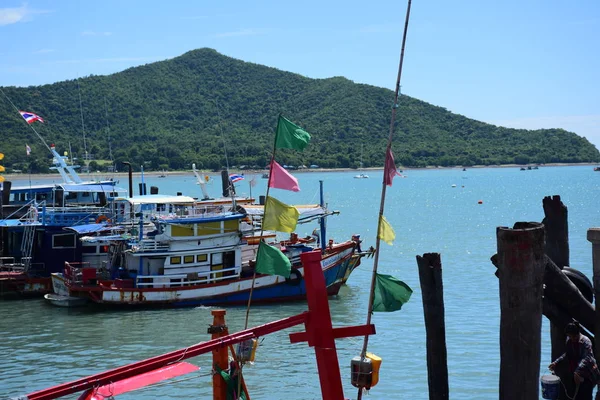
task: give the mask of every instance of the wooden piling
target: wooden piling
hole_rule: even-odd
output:
[[[449,395],[446,340],[445,333],[445,314],[443,294],[442,269],[440,253],[427,253],[422,256],[416,256],[419,272],[419,276],[422,294],[426,333],[427,361],[429,400],[448,399]]]
[[[595,312],[596,314],[594,332],[594,337],[600,338],[600,308],[598,305],[598,300],[600,297],[600,228],[589,228],[587,234],[587,238],[592,244],[593,277],[593,281],[595,298]],[[596,360],[600,360],[600,347],[599,343],[596,343],[595,350],[595,354]]]
[[[560,269],[570,265],[569,256],[570,258],[568,236],[568,212],[567,208],[562,202],[559,195],[544,197],[543,202],[544,218],[542,222],[544,225],[546,233],[545,253]],[[564,327],[557,326],[551,323],[550,326],[551,348],[551,353],[552,361],[559,357],[565,351],[565,344]],[[558,305],[561,305],[559,300]]]
[[[500,323],[500,380],[499,395],[500,400],[539,399],[539,368],[541,361],[541,332],[544,265],[544,226],[539,223],[518,222],[512,229],[505,227],[497,227],[498,268],[501,316]]]

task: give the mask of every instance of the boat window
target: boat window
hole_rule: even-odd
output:
[[[212,254],[211,264],[213,265],[222,264],[223,260],[223,254],[221,253],[216,253]]]
[[[83,192],[81,197],[86,198],[91,196],[91,193],[89,192]]]
[[[74,248],[76,247],[76,243],[75,234],[57,234],[52,236],[52,248]]]
[[[77,198],[77,192],[68,192],[64,198],[66,200],[73,200]]]
[[[97,247],[95,246],[82,246],[82,253],[89,254],[93,254],[97,253]]]
[[[202,255],[197,255],[197,262],[206,262],[208,259],[208,255],[206,254],[200,254]]]
[[[166,210],[166,205],[164,204],[159,203],[157,204],[156,205],[156,211],[158,212],[162,212]]]
[[[184,257],[184,263],[188,264],[189,263],[193,263],[194,261],[194,256],[192,255],[187,255],[185,256]]]
[[[175,256],[177,257],[171,257],[170,259],[170,263],[173,264],[181,264],[181,257],[179,256]]]

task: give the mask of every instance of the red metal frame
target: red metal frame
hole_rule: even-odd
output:
[[[306,327],[306,332],[294,333],[290,334],[290,342],[295,343],[306,340],[309,346],[314,346],[323,400],[343,400],[344,396],[335,342],[336,337],[362,336],[375,333],[375,327],[371,325],[338,328],[334,329],[332,325],[324,276],[321,269],[321,254],[318,250],[301,254],[301,259],[304,266],[304,276],[307,292],[308,311],[294,316],[228,335],[220,337],[182,349],[77,380],[28,394],[26,398],[30,400],[40,400],[53,399],[136,376],[165,366],[169,364],[227,347],[252,338],[256,338],[304,323]]]

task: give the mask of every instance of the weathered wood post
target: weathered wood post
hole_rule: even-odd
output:
[[[517,222],[512,229],[505,227],[497,227],[498,264],[501,314],[500,325],[500,376],[499,399],[504,400],[527,400],[539,398],[539,370],[541,359],[541,333],[544,266],[544,244],[545,240],[544,225],[537,223]]]
[[[416,256],[419,272],[419,276],[422,294],[426,335],[429,400],[445,399],[449,398],[446,338],[445,333],[445,318],[441,259],[439,253],[427,253],[422,256]]]
[[[592,244],[593,275],[593,281],[595,296],[595,310],[596,314],[594,334],[594,338],[600,338],[600,308],[598,305],[598,300],[600,297],[600,228],[589,228],[587,234],[587,238]],[[600,347],[599,343],[596,343],[595,350],[595,356],[597,360],[600,360]]]
[[[568,209],[562,202],[559,195],[544,197],[543,202],[544,217],[543,222],[546,232],[546,238],[545,251],[547,256],[561,269],[570,265],[570,259],[568,236]],[[565,344],[564,328],[551,323],[550,326],[551,348],[551,361],[556,359],[564,352]]]

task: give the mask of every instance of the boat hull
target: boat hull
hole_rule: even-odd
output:
[[[218,283],[162,288],[158,287],[132,288],[117,287],[119,282],[113,281],[100,282],[93,286],[82,286],[70,285],[61,274],[53,274],[52,279],[58,292],[71,297],[85,298],[92,302],[106,306],[129,307],[173,307],[225,305],[247,304],[252,290],[252,303],[267,303],[306,300],[306,289],[303,277],[303,267],[293,269],[292,276],[288,279],[281,276],[269,275],[257,275],[252,288],[253,277],[238,278]],[[327,289],[329,295],[337,295],[341,286],[345,283],[354,269],[359,266],[361,256],[354,253],[354,247],[348,247],[341,251],[324,257],[322,263]],[[66,290],[60,289],[62,285]]]

